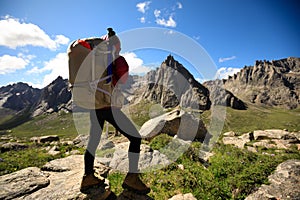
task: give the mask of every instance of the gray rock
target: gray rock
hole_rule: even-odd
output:
[[[57,146],[53,146],[48,152],[48,154],[55,156],[56,155],[60,154],[60,151],[59,151]]]
[[[38,168],[34,167],[30,167],[13,173],[1,176],[0,177],[0,199],[12,199],[26,195],[29,195],[43,188],[47,187],[50,183],[50,181],[45,173],[44,173]]]
[[[0,151],[1,153],[13,150],[22,150],[28,148],[28,145],[26,144],[15,142],[9,142],[7,143],[1,144],[0,147]]]
[[[47,136],[42,136],[39,138],[39,142],[42,143],[51,142],[55,141],[59,141],[59,136],[55,135],[51,135]]]
[[[34,106],[40,97],[41,93],[40,89],[33,88],[27,84],[19,82],[19,83],[14,84],[3,87],[0,88],[0,97],[1,101],[0,108],[5,108],[10,109],[17,112],[22,110],[26,110],[26,109],[31,107]]]
[[[30,141],[38,143],[45,143],[49,142],[50,143],[55,141],[59,141],[59,139],[60,141],[59,136],[55,135],[47,135],[49,136],[34,137],[30,138]]]
[[[88,134],[82,134],[78,135],[73,141],[73,144],[78,147],[86,147],[88,142],[89,136]]]
[[[102,150],[111,149],[115,147],[114,143],[112,141],[105,139],[101,139],[98,149]]]
[[[143,171],[164,166],[165,166],[171,163],[170,162],[169,158],[165,155],[156,150],[152,151],[149,146],[142,144],[141,147],[141,151],[139,159],[139,168],[142,172]],[[113,157],[107,158],[108,157],[102,158],[100,157],[96,159],[98,159],[100,163],[102,163],[106,165],[110,168],[117,171],[126,172],[128,171],[128,167],[129,163],[128,158],[128,152],[129,142],[125,142],[119,144],[115,146],[115,150],[112,156]]]
[[[173,136],[177,135],[180,138],[186,140],[191,140],[197,139],[203,141],[208,133],[206,128],[204,124],[201,120],[186,112],[182,110],[177,109],[154,118],[144,123],[140,130],[140,133],[142,137],[149,140],[158,135],[162,133],[169,134],[167,135]]]
[[[180,194],[176,195],[169,199],[170,200],[197,200],[193,195],[192,193],[189,193],[185,194]]]
[[[288,149],[292,147],[293,146],[298,145],[299,147],[300,142],[299,137],[300,133],[298,132],[290,132],[283,130],[273,129],[269,129],[271,130],[258,130],[248,133],[243,134],[239,136],[234,136],[236,135],[232,132],[225,133],[223,139],[222,137],[222,142],[225,144],[231,144],[236,146],[237,147],[243,149],[247,144],[247,148],[249,151],[256,152],[256,148],[261,147],[269,149],[271,148],[278,149]],[[251,144],[248,142],[252,141],[252,143]]]
[[[269,176],[269,179],[270,185],[263,185],[255,192],[247,197],[246,200],[261,200],[280,199],[284,199],[299,200],[300,194],[300,160],[289,160],[282,163],[278,166],[273,174]]]
[[[76,156],[70,156],[66,158],[51,161],[44,166],[42,172],[39,168],[33,167],[27,168],[11,174],[5,175],[0,177],[0,185],[1,189],[0,194],[0,199],[12,199],[16,198],[21,199],[89,199],[97,197],[98,200],[110,193],[109,188],[105,189],[96,189],[90,194],[82,194],[79,190],[81,179],[83,175],[83,155],[78,155]],[[108,169],[96,162],[95,166],[99,174],[107,173]]]

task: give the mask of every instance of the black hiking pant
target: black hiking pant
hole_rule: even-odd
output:
[[[106,109],[98,109],[90,111],[90,135],[86,151],[84,156],[85,172],[86,175],[94,172],[94,163],[96,150],[99,144],[101,138],[101,134],[104,126],[104,122],[107,121],[112,125],[122,134],[128,138],[130,142],[128,154],[129,164],[129,172],[138,173],[138,164],[140,149],[141,141],[141,137],[139,133],[133,124],[121,110],[117,108],[108,108]]]

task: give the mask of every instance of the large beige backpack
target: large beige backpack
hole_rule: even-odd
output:
[[[109,64],[113,61],[114,57],[113,49],[110,48],[109,44],[109,40],[104,40],[100,38],[89,38],[85,39],[81,39],[80,41],[84,41],[94,48],[92,50],[80,44],[78,40],[72,42],[67,51],[69,60],[69,79],[70,87],[72,91],[72,95],[73,103],[80,107],[88,109],[99,109],[107,107],[121,107],[123,103],[123,100],[118,90],[114,88],[111,80],[113,75],[108,73],[108,68]]]

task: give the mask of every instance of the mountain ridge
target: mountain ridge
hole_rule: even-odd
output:
[[[130,76],[126,84],[122,86],[125,95],[130,103],[135,103],[145,99],[160,104],[165,108],[172,108],[177,106],[188,107],[203,110],[209,110],[211,105],[222,105],[231,107],[237,109],[246,110],[248,103],[275,107],[279,106],[289,109],[296,109],[300,103],[300,58],[292,57],[279,60],[269,61],[256,61],[253,66],[246,66],[237,73],[227,79],[208,81],[202,84],[198,82],[188,70],[170,54],[162,63],[160,67],[149,72],[144,77],[134,76]],[[59,112],[59,111],[72,112],[72,95],[68,88],[68,80],[59,77],[42,89],[38,89],[21,82],[1,87],[0,90],[0,115],[2,119],[15,115],[21,118],[26,114],[26,119],[46,113]],[[0,120],[1,125],[3,121]]]

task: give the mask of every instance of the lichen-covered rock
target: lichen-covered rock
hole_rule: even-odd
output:
[[[246,200],[260,200],[281,199],[285,199],[298,200],[300,196],[300,160],[289,160],[282,163],[277,167],[275,172],[271,175],[270,174],[269,179],[270,185],[263,185],[255,192],[247,197]]]

